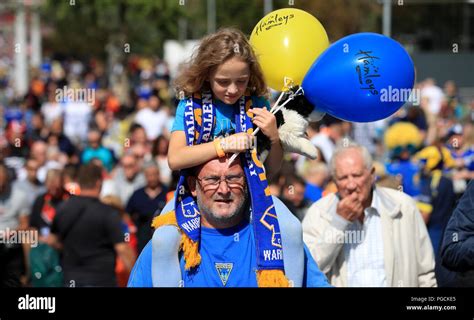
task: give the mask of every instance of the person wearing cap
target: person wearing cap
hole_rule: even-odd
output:
[[[456,196],[454,192],[452,180],[446,176],[445,171],[455,166],[448,149],[439,145],[425,147],[414,156],[419,162],[420,169],[418,187],[419,192],[415,197],[419,209],[427,225],[428,232],[434,250],[435,258],[435,273],[438,286],[454,286],[456,275],[441,265],[440,247],[443,234],[456,202]]]
[[[402,191],[411,196],[415,196],[419,192],[416,180],[419,170],[418,165],[413,161],[412,157],[419,149],[423,141],[423,137],[419,129],[413,124],[409,122],[397,122],[389,127],[385,133],[384,138],[384,142],[389,152],[389,161],[386,165],[387,174],[396,177],[400,181],[403,188]]]
[[[337,147],[330,163],[331,172],[338,189],[337,193],[322,198],[310,207],[302,223],[303,229],[303,239],[320,268],[327,276],[331,284],[338,287],[436,287],[434,269],[435,265],[433,251],[425,224],[412,198],[400,191],[374,185],[375,171],[370,154],[366,148],[354,143],[349,143]]]

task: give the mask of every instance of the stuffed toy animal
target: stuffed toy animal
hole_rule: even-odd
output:
[[[297,153],[312,159],[316,159],[317,153],[316,147],[308,140],[306,132],[309,116],[314,111],[314,106],[302,95],[293,94],[299,89],[295,87],[289,92],[290,96],[293,95],[293,99],[291,100],[275,114],[279,135],[284,151]],[[270,141],[260,130],[257,134],[257,148],[259,153],[265,158],[265,155],[270,148]]]

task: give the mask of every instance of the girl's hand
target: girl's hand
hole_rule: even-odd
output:
[[[254,124],[258,126],[262,131],[270,140],[272,144],[279,141],[279,137],[276,119],[275,115],[273,114],[265,108],[253,108],[248,110],[254,114],[254,116],[252,120]]]
[[[223,139],[223,141],[222,146],[225,153],[231,153],[242,152],[247,150],[253,147],[253,136],[245,132],[243,132],[239,133],[233,134]]]

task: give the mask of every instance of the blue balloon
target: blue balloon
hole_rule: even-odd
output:
[[[358,33],[340,39],[323,52],[313,64],[305,76],[302,83],[305,97],[314,105],[318,111],[329,113],[333,116],[344,120],[358,122],[368,122],[383,119],[394,113],[408,101],[413,88],[415,75],[414,65],[409,55],[399,43],[388,37],[373,33]]]

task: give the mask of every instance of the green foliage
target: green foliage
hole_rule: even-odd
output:
[[[381,32],[381,6],[377,1],[371,0],[338,0],[322,1],[300,0],[295,0],[295,4],[298,4],[298,8],[303,8],[307,11],[315,16],[324,26],[331,42],[336,41],[341,38],[348,35],[359,32]]]
[[[52,51],[67,54],[73,54],[81,56],[94,56],[105,57],[106,53],[105,48],[107,43],[115,43],[121,47],[128,43],[131,49],[131,53],[160,54],[164,40],[177,37],[178,27],[176,20],[177,16],[183,15],[183,6],[179,6],[179,1],[161,0],[48,0],[42,8],[42,21],[49,25],[53,31],[45,40],[45,46]]]
[[[168,39],[179,39],[179,19],[187,21],[187,39],[198,39],[207,34],[207,0],[59,0],[46,0],[42,10],[42,21],[47,23],[52,31],[45,40],[45,47],[53,52],[78,55],[83,57],[88,56],[106,57],[106,45],[112,43],[121,48],[127,43],[130,47],[130,53],[162,55],[164,41]],[[300,8],[309,12],[319,19],[328,32],[329,37],[333,41],[352,33],[363,31],[379,31],[381,6],[374,0],[334,0],[328,1],[294,0],[291,6],[289,0],[273,0],[274,10],[286,7]],[[234,26],[249,35],[255,25],[263,16],[263,0],[216,0],[216,27]]]

